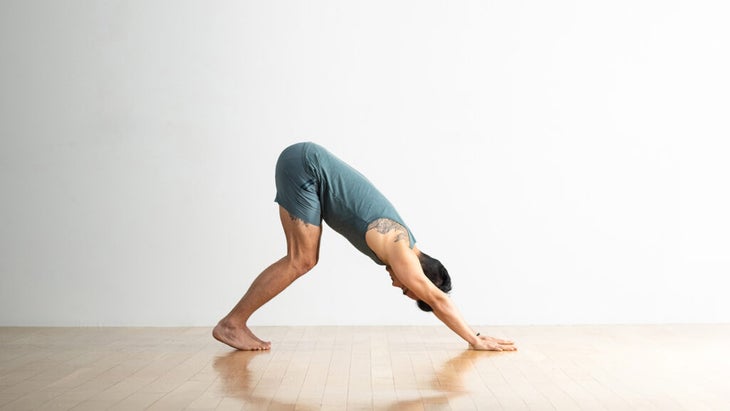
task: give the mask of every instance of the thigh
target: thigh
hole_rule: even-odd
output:
[[[321,219],[319,225],[311,224],[288,212],[281,204],[279,208],[281,222],[286,235],[287,247],[287,254],[292,257],[297,258],[301,257],[310,260],[318,261],[320,243],[322,230],[321,223]]]
[[[275,200],[278,204],[286,209],[289,214],[311,225],[321,225],[322,213],[319,195],[319,184],[316,178],[309,173],[305,167],[305,154],[306,142],[290,146],[282,152],[277,161],[275,177],[277,192]]]

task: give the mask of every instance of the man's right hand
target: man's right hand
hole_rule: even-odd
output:
[[[477,344],[470,344],[469,347],[471,349],[481,351],[516,351],[517,348],[512,341],[499,339],[483,335],[478,336],[479,340]]]

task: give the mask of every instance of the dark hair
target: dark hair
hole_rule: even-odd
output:
[[[439,260],[433,258],[422,252],[419,255],[419,260],[424,273],[435,286],[445,293],[450,292],[452,288],[451,279],[447,270]],[[417,300],[417,305],[422,311],[429,312],[433,311],[432,308],[428,304],[421,300]]]

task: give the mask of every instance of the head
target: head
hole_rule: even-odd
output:
[[[427,278],[438,288],[447,294],[451,289],[451,280],[447,270],[439,261],[420,251],[418,257],[423,271]],[[411,291],[402,284],[394,274],[390,267],[386,265],[386,269],[390,274],[392,281],[392,286],[403,289],[403,294],[412,299],[417,301],[418,308],[429,313],[432,309],[428,304],[421,300]]]
[[[452,289],[451,280],[448,272],[440,261],[427,255],[426,253],[420,252],[418,257],[424,273],[435,286],[445,293],[449,293]],[[417,300],[417,305],[422,311],[431,312],[432,308],[422,300]]]

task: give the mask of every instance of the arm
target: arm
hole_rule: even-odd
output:
[[[406,248],[389,256],[389,262],[393,272],[400,282],[417,297],[431,306],[436,317],[458,335],[472,346],[478,346],[480,339],[475,331],[469,327],[453,302],[447,295],[436,287],[424,274],[416,255],[412,250]]]
[[[482,350],[516,350],[511,341],[502,340],[480,335],[468,326],[452,300],[429,280],[424,273],[417,255],[417,249],[410,250],[407,241],[400,241],[409,238],[406,230],[399,224],[385,220],[382,225],[372,226],[376,229],[369,229],[366,234],[366,242],[381,260],[389,266],[392,273],[405,288],[404,293],[410,297],[422,300],[430,306],[437,318],[458,335],[468,342],[471,349]]]
[[[432,307],[433,311],[437,318],[458,335],[468,342],[470,349],[496,351],[512,351],[516,349],[511,341],[497,339],[477,333],[468,325],[452,300],[432,283],[424,274],[417,256],[409,249],[409,252],[399,253],[391,258],[391,267],[394,273],[403,284],[420,299]]]

